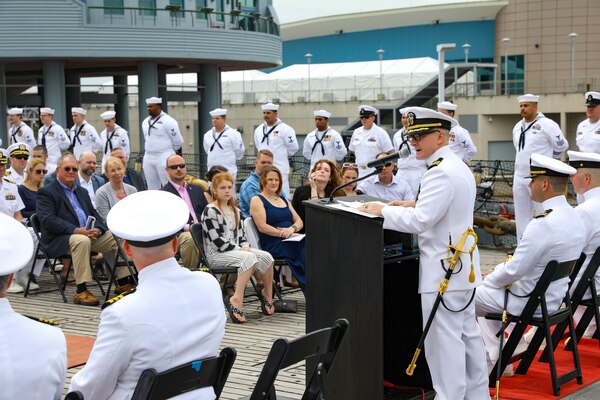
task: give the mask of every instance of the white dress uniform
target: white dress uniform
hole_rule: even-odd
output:
[[[468,131],[459,125],[457,125],[450,130],[449,137],[449,146],[455,153],[459,158],[465,162],[470,161],[477,153],[477,149],[473,142],[471,137]]]
[[[110,132],[106,128],[100,133],[100,137],[103,151],[103,155],[101,168],[103,174],[105,172],[104,167],[105,163],[110,156],[111,153],[114,148],[121,148],[128,158],[130,154],[130,144],[128,132],[117,124],[115,124],[115,128]]]
[[[24,182],[25,177],[23,173],[23,175],[19,175],[13,168],[14,167],[11,167],[6,170],[5,175],[8,178],[15,183],[15,184],[20,185]]]
[[[28,145],[32,150],[36,143],[33,131],[26,123],[22,122],[17,126],[11,126],[9,133],[9,144],[20,143],[24,143]]]
[[[180,267],[173,257],[145,267],[140,272],[137,290],[111,305],[103,310],[97,338],[86,366],[71,379],[70,391],[79,390],[87,400],[102,399],[125,399],[132,395],[142,370],[149,368],[163,371],[191,361],[218,355],[220,343],[224,333],[225,320],[218,282],[210,274],[190,271]],[[214,399],[214,392],[211,387],[181,395],[177,399]]]
[[[578,214],[568,203],[564,195],[559,195],[545,201],[541,204],[547,211],[538,215],[527,226],[512,258],[505,264],[499,264],[484,280],[482,286],[477,289],[475,301],[478,316],[482,317],[489,312],[501,312],[504,307],[505,286],[512,284],[511,292],[521,296],[531,293],[548,263],[553,260],[561,262],[579,258],[585,241],[585,226]],[[498,358],[499,339],[495,336],[501,326],[501,322],[479,318],[479,322],[490,360],[494,363]],[[569,279],[565,278],[552,283],[545,294],[549,312],[557,311],[568,288]],[[507,309],[509,313],[519,316],[529,298],[520,298],[509,294]]]
[[[425,161],[416,159],[416,152],[405,137],[406,129],[403,127],[394,135],[393,140],[394,151],[400,151],[404,148],[409,149],[409,156],[404,158],[399,158],[397,162],[398,172],[395,174],[408,182],[412,191],[415,196],[418,191],[420,181],[427,168]]]
[[[303,146],[303,157],[310,161],[310,170],[316,162],[323,159],[327,159],[335,163],[342,160],[346,156],[347,152],[343,139],[339,133],[334,129],[329,127],[324,131],[317,131],[317,129],[307,134]]]
[[[56,170],[57,163],[63,151],[66,151],[69,147],[71,142],[69,137],[63,128],[59,125],[53,122],[52,122],[50,126],[42,125],[38,132],[38,145],[42,145],[46,147],[48,156],[46,170],[47,168],[49,174]]]
[[[21,210],[25,207],[23,202],[19,195],[17,185],[7,177],[3,177],[0,181],[0,213],[13,217],[16,212]]]
[[[447,258],[449,239],[456,245],[465,230],[473,225],[473,210],[476,192],[475,179],[466,164],[459,159],[447,145],[435,151],[426,161],[430,166],[423,176],[419,196],[414,208],[386,206],[382,210],[384,228],[418,234],[420,253],[419,290],[422,305],[423,325],[427,321],[438,293],[440,283],[445,275],[445,271],[440,264],[440,260]],[[425,353],[438,400],[489,399],[488,380],[484,347],[475,318],[475,308],[472,302],[462,313],[452,313],[440,304],[425,342]],[[444,295],[444,302],[450,309],[457,310],[463,308],[470,300],[474,289],[481,284],[481,275],[479,267],[479,252],[475,250],[473,257],[476,279],[474,283],[469,283],[470,261],[468,254],[461,254],[462,269],[454,274]]]
[[[81,154],[86,151],[91,151],[96,153],[102,149],[102,142],[99,135],[94,127],[86,121],[84,120],[81,125],[75,125],[69,129],[70,146],[72,147],[74,156],[78,161]]]
[[[255,148],[257,152],[263,149],[270,149],[274,156],[273,165],[279,169],[282,174],[282,191],[287,198],[291,198],[290,194],[289,179],[290,167],[288,158],[292,156],[298,151],[299,147],[295,131],[292,127],[278,119],[273,126],[267,126],[265,122],[261,124],[255,129],[254,136],[254,140]]]
[[[393,150],[393,146],[388,133],[385,130],[373,123],[372,129],[366,130],[361,126],[354,131],[350,141],[349,150],[354,152],[359,170],[359,177],[367,174],[373,171],[373,168],[367,168],[366,166],[368,162],[375,160],[377,154],[384,152],[389,152]]]
[[[389,201],[398,200],[415,200],[415,195],[412,191],[409,183],[405,180],[397,176],[392,176],[392,182],[388,185],[380,182],[378,174],[360,182],[357,189],[366,195],[377,197],[381,199]]]
[[[214,165],[219,165],[223,166],[233,175],[234,179],[237,173],[237,167],[236,162],[242,158],[245,152],[245,147],[240,133],[226,124],[224,128],[221,132],[217,133],[214,128],[206,132],[203,139],[203,146],[204,150],[207,155],[207,171]]]
[[[160,116],[153,118],[149,115],[142,123],[142,129],[145,141],[145,151],[143,159],[143,170],[148,185],[148,189],[160,189],[162,185],[168,182],[168,175],[166,171],[166,161],[169,156],[175,153],[176,150],[180,149],[183,143],[183,138],[176,120],[161,110]]]
[[[575,210],[582,220],[585,226],[586,235],[584,241],[584,247],[583,251],[586,256],[585,261],[581,268],[578,276],[572,286],[572,290],[574,290],[581,276],[587,267],[595,251],[600,245],[600,187],[596,187],[585,192],[584,196],[585,201],[577,206]],[[595,276],[596,287],[600,289],[600,269]],[[592,294],[588,291],[583,299],[590,299]]]
[[[529,166],[531,154],[536,153],[555,158],[559,158],[568,147],[568,143],[557,123],[545,117],[542,113],[538,113],[533,122],[527,124],[523,119],[513,127],[513,142],[516,152],[515,166],[513,180],[513,193],[515,217],[518,242],[521,237],[525,228],[534,215],[534,205],[536,214],[543,210],[540,204],[532,202],[530,191],[528,187],[530,179],[524,178],[529,175]],[[520,138],[523,131],[524,143]]]
[[[600,153],[600,119],[595,123],[591,123],[589,118],[578,124],[576,135],[576,143],[578,147],[581,152],[589,152]]]

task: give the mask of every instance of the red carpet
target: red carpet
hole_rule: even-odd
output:
[[[67,346],[67,367],[71,368],[83,365],[87,362],[88,359],[95,341],[95,338],[70,334],[65,334]]]
[[[600,380],[600,352],[597,339],[582,339],[578,347],[581,361],[583,377],[583,385],[578,385],[576,380],[570,381],[561,387],[559,397],[553,396],[549,364],[536,361],[542,352],[539,352],[535,360],[530,367],[526,375],[515,374],[514,377],[503,377],[500,381],[500,399],[507,400],[517,400],[524,399],[529,400],[558,399],[575,392],[590,384]],[[558,347],[555,354],[558,376],[573,368],[572,355],[570,351],[564,351],[564,340]],[[490,393],[493,397],[496,389],[490,389]],[[516,371],[516,362],[514,367]]]

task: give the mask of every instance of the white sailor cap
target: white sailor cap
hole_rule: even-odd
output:
[[[600,154],[596,153],[588,152],[581,152],[568,150],[567,152],[569,160],[569,165],[575,168],[600,168]]]
[[[459,124],[455,119],[443,113],[426,108],[420,107],[407,107],[405,109],[407,125],[407,134],[409,135],[417,133],[427,133],[436,129],[444,129],[449,130]]]
[[[564,177],[568,177],[577,173],[576,169],[561,161],[538,153],[532,153],[530,160],[530,168],[529,175],[525,178],[530,178],[541,175],[545,176]]]
[[[438,109],[442,109],[450,111],[454,111],[457,109],[457,105],[447,101],[442,101],[444,102],[439,102],[437,103],[437,107]]]
[[[227,109],[217,108],[213,110],[208,113],[212,116],[210,117],[225,116],[226,116],[227,112]]]
[[[54,115],[55,111],[54,109],[47,107],[44,107],[40,108],[40,114],[45,113],[43,114],[47,114]]]
[[[0,165],[6,165],[8,161],[8,151],[5,149],[4,148],[0,148]]]
[[[180,197],[167,191],[157,190],[146,190],[129,195],[112,207],[107,216],[107,224],[111,232],[118,237],[126,240],[132,245],[138,247],[154,247],[169,242],[176,234],[180,232],[190,218],[189,210],[184,200]]]
[[[361,116],[367,116],[376,115],[378,114],[378,110],[375,108],[371,106],[367,105],[361,105],[357,108],[359,112],[360,117]]]
[[[314,110],[313,113],[314,117],[323,117],[328,119],[331,117],[331,113],[325,110]]]
[[[21,108],[14,107],[10,109],[7,112],[8,115],[19,115],[23,114],[23,109]]]
[[[162,98],[156,97],[150,97],[145,100],[147,105],[154,104],[162,104]]]
[[[590,91],[585,94],[586,103],[584,104],[594,106],[600,105],[600,93],[592,91]]]
[[[0,254],[2,258],[0,265],[0,276],[8,275],[19,270],[29,262],[33,249],[33,240],[27,228],[21,223],[12,217],[4,214],[0,214],[0,226],[3,226],[0,230]]]
[[[265,104],[264,103],[261,107],[261,110],[264,111],[269,110],[278,112],[280,105],[272,103],[273,102],[269,102]]]
[[[526,94],[518,97],[518,102],[521,103],[538,103],[540,97],[532,94]]]
[[[114,111],[104,111],[100,116],[102,119],[106,121],[107,120],[114,119],[116,115],[116,112]]]
[[[7,148],[7,152],[8,152],[10,157],[13,157],[19,155],[24,155],[28,157],[30,156],[31,150],[29,146],[27,144],[18,142],[14,143]]]
[[[80,107],[72,107],[71,110],[72,113],[76,113],[81,115],[86,116],[87,112],[86,110]]]

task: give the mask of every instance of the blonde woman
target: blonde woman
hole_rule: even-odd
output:
[[[26,176],[24,181],[18,188],[19,195],[24,204],[25,208],[21,210],[22,217],[28,219],[36,212],[37,192],[43,185],[44,178],[48,172],[45,160],[38,158],[32,158],[29,163],[26,169]]]
[[[124,179],[126,171],[125,167],[122,161],[115,157],[111,156],[106,161],[104,165],[105,173],[109,181],[96,191],[96,208],[99,215],[105,220],[111,208],[120,200],[127,196],[137,192],[137,190],[134,186],[124,183]]]

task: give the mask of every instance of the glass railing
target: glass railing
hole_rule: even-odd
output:
[[[183,9],[172,5],[162,9],[138,7],[111,7],[87,6],[87,23],[91,25],[105,25],[147,27],[173,27],[195,29],[219,29],[260,32],[279,36],[279,27],[270,16],[263,16],[259,13],[244,13],[238,10],[231,10],[227,12],[218,11],[209,7],[205,7],[192,10]]]

